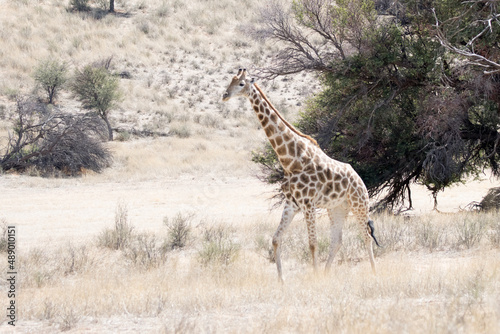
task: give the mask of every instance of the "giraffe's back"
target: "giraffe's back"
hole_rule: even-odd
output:
[[[360,177],[349,164],[340,162],[330,158],[322,151],[319,148],[314,154],[314,159],[302,159],[303,167],[300,171],[292,171],[288,177],[288,185],[290,193],[297,203],[301,206],[314,206],[318,208],[323,208],[332,209],[346,202],[353,212],[362,211],[367,211],[368,193],[364,184]]]

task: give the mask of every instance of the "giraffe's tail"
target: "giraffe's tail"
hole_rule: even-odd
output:
[[[378,247],[381,247],[378,242],[374,235],[374,224],[372,220],[369,220],[368,223],[368,230],[370,235],[373,239]]]

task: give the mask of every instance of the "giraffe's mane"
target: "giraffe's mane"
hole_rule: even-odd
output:
[[[319,147],[317,141],[308,135],[305,134],[296,129],[296,128],[285,119],[283,117],[267,98],[267,97],[256,83],[254,83],[254,85],[257,90],[261,95],[264,100],[266,101],[269,106],[276,114],[285,124],[288,128],[298,135],[309,140],[315,145]]]

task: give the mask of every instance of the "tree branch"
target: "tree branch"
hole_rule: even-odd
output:
[[[445,36],[443,32],[440,28],[439,20],[434,9],[432,9],[435,22],[437,37],[441,45],[450,51],[457,54],[469,59],[469,65],[478,66],[488,68],[482,73],[489,75],[494,74],[500,72],[500,64],[494,61],[476,53],[472,51],[461,49],[451,44]],[[487,31],[491,28],[491,20],[496,19],[500,17],[499,13],[489,20],[484,20],[489,22],[489,26],[487,27],[481,32],[470,40],[467,45],[473,49],[472,43]]]

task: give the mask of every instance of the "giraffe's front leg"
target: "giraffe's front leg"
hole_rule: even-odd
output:
[[[304,211],[304,216],[306,221],[308,233],[310,250],[311,252],[314,271],[317,272],[318,264],[318,248],[315,219],[316,220],[315,207],[311,207]]]
[[[281,220],[279,225],[273,237],[272,241],[274,253],[274,259],[276,263],[279,279],[283,283],[282,267],[281,260],[281,247],[282,235],[293,219],[296,213],[297,213],[297,209],[294,204],[290,201],[286,201]]]

